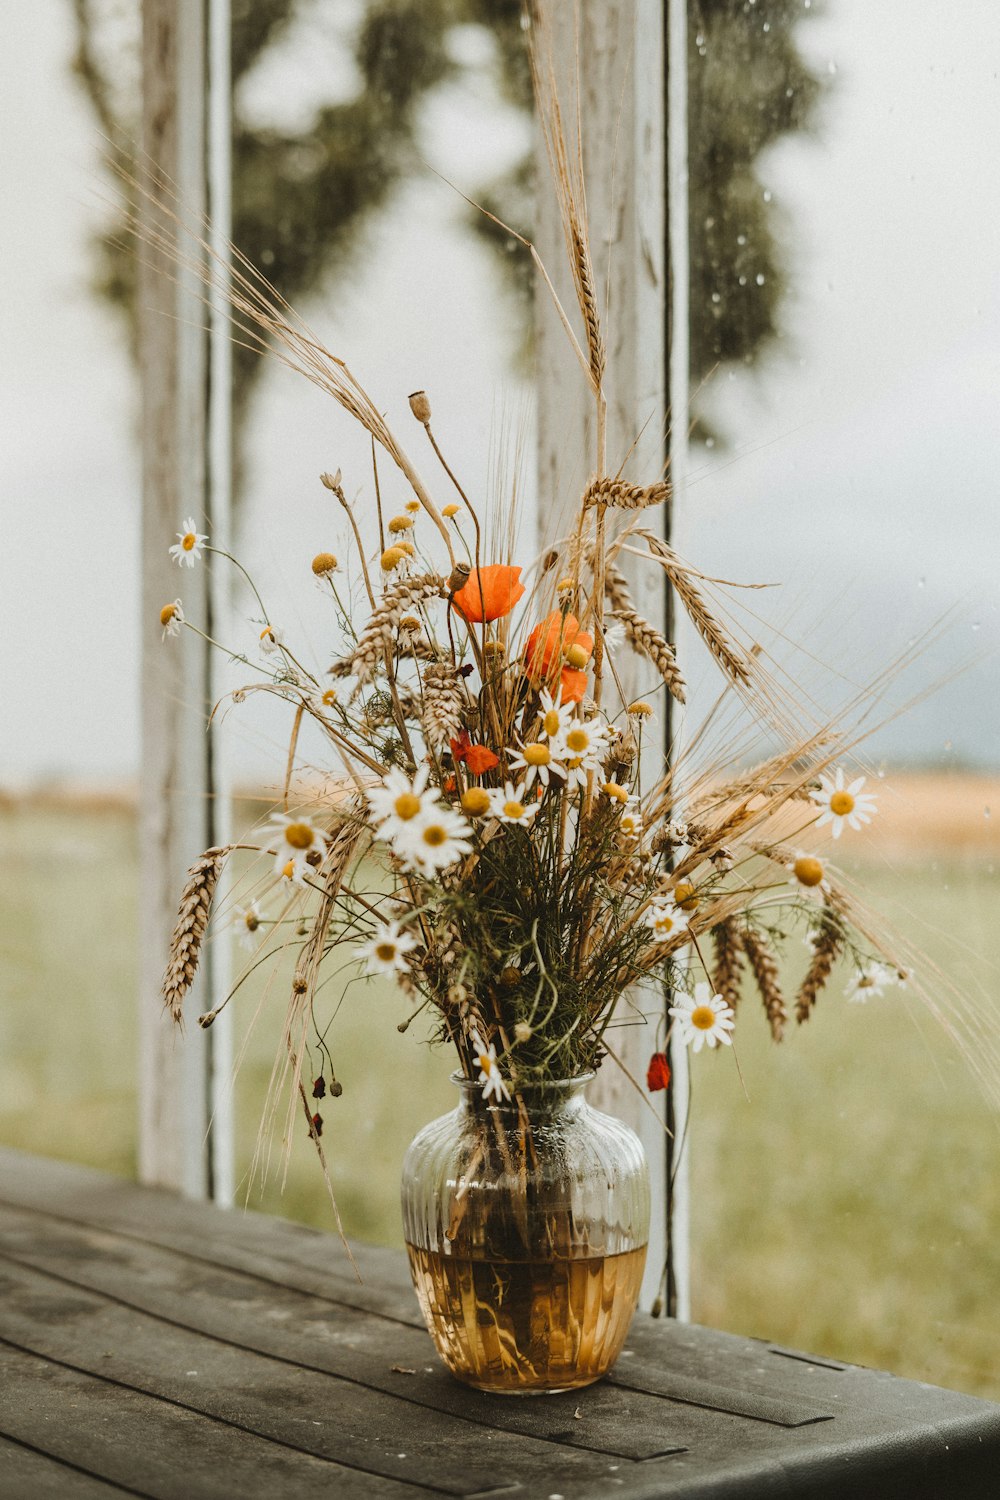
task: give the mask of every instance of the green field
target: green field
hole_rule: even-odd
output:
[[[1000,1108],[985,1101],[964,1061],[908,991],[864,1006],[846,1004],[835,984],[808,1025],[773,1048],[752,997],[746,996],[736,1036],[748,1101],[729,1052],[693,1059],[694,1315],[699,1321],[1000,1399]],[[135,824],[126,810],[7,806],[0,814],[0,1142],[130,1175],[135,1169]],[[360,1238],[398,1244],[397,1180],[402,1152],[418,1126],[450,1104],[449,1057],[395,1031],[404,1009],[390,987],[353,987],[330,1035],[345,1094],[323,1104],[325,1141],[348,1231]],[[895,924],[993,1018],[1000,1018],[1000,869],[984,852],[900,861],[865,873],[874,906],[894,905]],[[296,1116],[286,1190],[280,1191],[283,1118],[270,1133],[270,1175],[262,1194],[255,1184],[249,1204],[330,1227],[329,1210],[310,1146]],[[277,982],[267,996],[237,1083],[240,1170],[247,1181],[285,990]],[[249,993],[238,1002],[240,1027],[258,1004]]]

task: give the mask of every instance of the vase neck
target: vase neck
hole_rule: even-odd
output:
[[[513,1096],[509,1102],[483,1098],[483,1086],[476,1078],[468,1079],[460,1074],[452,1074],[452,1081],[457,1085],[460,1095],[460,1109],[463,1113],[479,1115],[488,1110],[514,1124],[521,1113],[521,1105],[530,1119],[545,1116],[574,1114],[586,1108],[584,1090],[594,1074],[589,1072],[571,1079],[555,1080],[525,1085],[512,1092]]]

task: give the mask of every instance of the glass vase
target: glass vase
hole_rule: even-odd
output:
[[[648,1173],[642,1145],[631,1128],[589,1106],[582,1091],[591,1076],[523,1088],[511,1103],[484,1102],[481,1084],[453,1075],[461,1095],[457,1109],[427,1125],[413,1141],[404,1159],[402,1193],[404,1231],[415,1288],[431,1335],[444,1363],[461,1381],[490,1392],[516,1394],[562,1391],[588,1385],[606,1373],[621,1350],[636,1306],[645,1263],[649,1221]]]

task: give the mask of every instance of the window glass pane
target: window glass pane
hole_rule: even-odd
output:
[[[887,720],[848,759],[880,794],[873,827],[828,846],[845,875],[918,951],[911,985],[857,1005],[844,998],[852,974],[839,968],[808,1022],[773,1048],[753,985],[745,987],[736,1044],[747,1100],[730,1056],[695,1059],[693,1121],[694,1317],[720,1326],[995,1396],[997,1214],[992,1191],[995,1116],[963,1061],[914,991],[919,984],[952,1020],[959,989],[990,1050],[997,956],[998,636],[997,388],[1000,309],[993,157],[1000,119],[1000,36],[992,6],[972,3],[956,15],[936,5],[767,0],[735,6],[692,0],[691,83],[694,377],[703,442],[692,485],[678,507],[678,545],[704,569],[732,579],[784,582],[775,595],[753,596],[757,638],[831,710],[907,651],[916,655],[869,721]],[[791,1000],[809,959],[796,936],[782,979]]]

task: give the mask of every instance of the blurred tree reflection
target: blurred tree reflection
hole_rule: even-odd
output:
[[[234,241],[292,305],[300,305],[330,275],[346,274],[367,229],[403,176],[416,169],[419,107],[428,94],[463,71],[451,45],[455,27],[484,27],[494,39],[494,77],[501,96],[527,112],[531,88],[521,25],[521,0],[360,0],[350,43],[358,84],[349,96],[318,107],[307,130],[294,132],[251,121],[240,107],[240,85],[316,6],[318,0],[232,0]],[[691,375],[695,386],[720,362],[752,363],[775,335],[786,275],[778,211],[759,178],[759,155],[780,135],[809,125],[820,86],[795,48],[794,28],[803,17],[803,0],[690,0]],[[128,35],[122,0],[69,0],[77,29],[74,68],[99,119],[109,157],[127,167],[139,135],[137,37]],[[96,282],[99,293],[122,311],[135,342],[135,264],[119,223],[111,222],[99,241]],[[532,164],[529,156],[477,194],[484,205],[529,235],[532,215]],[[525,344],[530,340],[531,267],[527,257],[511,253],[511,239],[483,216],[470,212],[470,226],[493,248],[520,305]],[[249,349],[235,346],[234,399],[238,445],[262,362]]]

